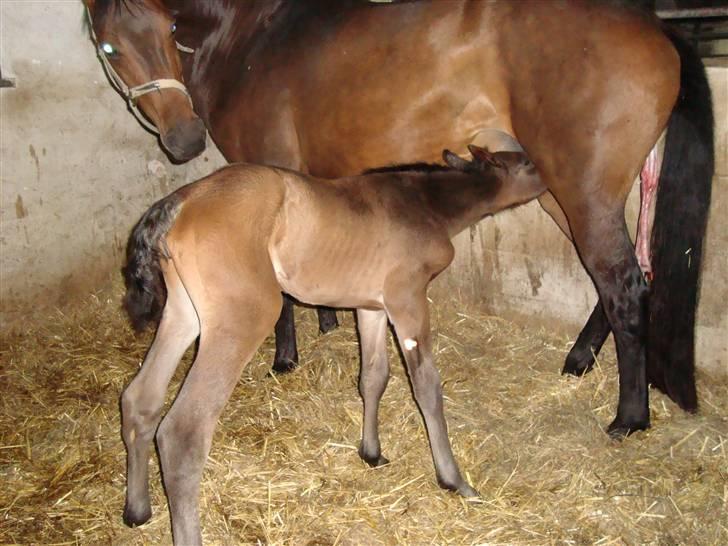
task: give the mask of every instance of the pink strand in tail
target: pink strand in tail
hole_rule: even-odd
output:
[[[635,247],[635,251],[639,265],[647,281],[651,282],[654,276],[652,269],[650,243],[652,226],[654,218],[655,200],[661,166],[658,160],[657,145],[650,152],[640,173],[641,185],[641,203]]]

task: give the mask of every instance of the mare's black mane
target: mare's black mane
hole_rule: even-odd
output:
[[[91,22],[89,19],[89,13],[99,25],[114,10],[118,15],[124,9],[135,16],[143,13],[142,8],[144,4],[141,0],[96,0],[93,6],[90,10],[84,10],[84,16],[85,30],[91,30]]]

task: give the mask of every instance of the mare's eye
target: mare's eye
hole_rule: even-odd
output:
[[[103,42],[100,47],[103,52],[107,55],[112,57],[117,55],[119,53],[118,52],[112,45],[107,42]]]
[[[171,26],[171,32],[173,35],[176,31],[177,27],[176,23],[173,23]]]

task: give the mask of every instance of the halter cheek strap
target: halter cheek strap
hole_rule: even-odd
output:
[[[128,87],[113,67],[105,53],[100,46],[93,28],[93,24],[90,11],[86,8],[92,40],[97,47],[97,53],[106,74],[116,90],[124,96],[132,113],[143,126],[155,133],[159,134],[158,128],[144,117],[137,106],[137,99],[146,94],[164,89],[175,89],[186,95],[192,108],[194,108],[190,94],[183,83],[175,79],[166,78],[156,79],[143,84],[132,87]],[[194,53],[194,49],[183,46],[176,41],[177,49],[186,53]]]

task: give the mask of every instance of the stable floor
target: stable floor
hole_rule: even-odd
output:
[[[389,465],[372,470],[357,457],[362,409],[357,387],[359,353],[352,312],[339,312],[342,328],[320,337],[313,310],[297,308],[301,367],[292,374],[272,378],[267,375],[273,352],[271,337],[246,369],[219,423],[203,480],[200,504],[204,540],[210,544],[638,544],[728,544],[728,388],[727,381],[699,375],[700,414],[687,416],[659,392],[651,391],[652,429],[616,443],[603,433],[616,408],[617,376],[614,352],[607,348],[594,372],[579,380],[558,374],[571,340],[554,333],[527,329],[452,301],[432,305],[436,353],[444,383],[445,411],[457,460],[483,498],[468,502],[437,487],[424,428],[397,353],[391,345],[392,378],[382,401],[380,434]],[[87,544],[171,544],[169,517],[155,456],[151,479],[154,516],[148,524],[131,530],[123,525],[125,453],[120,434],[118,396],[134,374],[152,337],[134,338],[119,309],[120,287],[90,296],[71,309],[28,324],[25,334],[1,336],[0,374],[0,543]],[[190,363],[191,349],[181,365],[170,389],[171,401]]]

